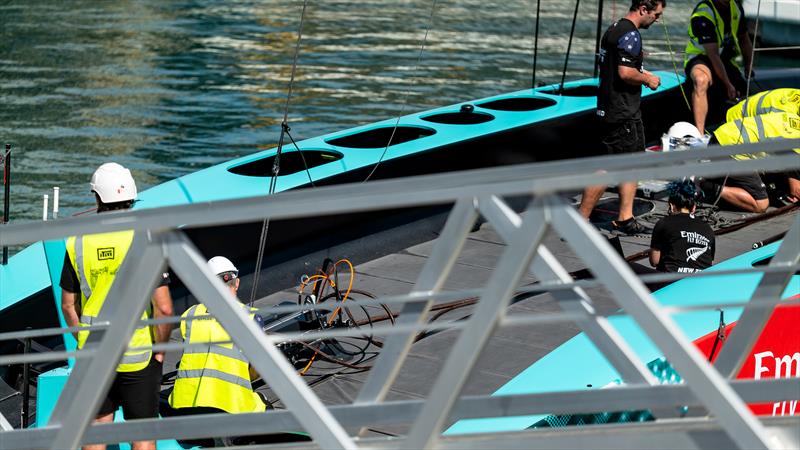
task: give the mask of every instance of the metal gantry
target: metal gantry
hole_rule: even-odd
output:
[[[84,350],[40,355],[15,355],[0,357],[0,365],[75,357],[76,363],[46,427],[11,431],[0,415],[0,448],[74,448],[87,443],[260,434],[289,430],[307,430],[313,442],[274,445],[289,448],[555,448],[602,447],[625,448],[658,447],[681,448],[798,448],[798,417],[756,418],[746,403],[796,399],[800,390],[799,379],[733,380],[800,263],[800,215],[796,218],[770,265],[744,270],[764,273],[715,367],[710,365],[611,245],[557,193],[587,185],[657,178],[664,179],[800,167],[799,141],[782,140],[761,144],[659,154],[624,155],[499,168],[405,179],[380,181],[282,193],[269,197],[197,204],[68,219],[44,223],[11,224],[0,228],[0,246],[117,230],[135,230],[135,239],[95,326],[106,331],[91,334]],[[386,342],[354,403],[326,407],[275,346],[278,341],[310,338],[308,334],[264,334],[207,266],[206,259],[181,230],[193,227],[431,205],[453,204],[439,239],[408,295],[378,301],[403,302],[396,326],[374,326],[372,334],[386,336]],[[168,265],[200,301],[206,304],[286,407],[285,411],[232,415],[212,415],[92,425],[93,414],[113,379],[116,366],[162,272]],[[499,326],[535,326],[558,321],[574,321],[624,379],[625,385],[613,389],[502,396],[462,396],[462,389],[485,344]],[[508,244],[485,286],[478,291],[479,300],[469,322],[432,325],[425,316],[438,298],[469,233],[481,215]],[[597,311],[580,281],[575,281],[541,241],[547,231],[555,231],[577,252],[623,311],[633,319],[675,367],[685,382],[679,385],[660,385],[607,318]],[[559,414],[638,409],[652,410],[658,420],[648,423],[578,427],[493,434],[442,435],[445,425],[459,419],[554,413]],[[457,330],[459,334],[425,400],[389,401],[385,399],[407,357],[417,332],[434,328]],[[507,307],[523,275],[531,272],[552,294],[564,311],[543,316],[507,317]],[[408,424],[408,434],[399,437],[367,438],[360,433],[366,426]],[[523,214],[516,213],[503,198],[527,194],[532,200]],[[65,328],[0,334],[1,339],[65,333]],[[321,330],[313,337],[358,336],[359,330]],[[680,406],[699,407],[704,415],[679,418],[673,412]],[[731,154],[768,152],[764,159],[733,161]],[[176,349],[185,344],[162,344],[155,349]]]

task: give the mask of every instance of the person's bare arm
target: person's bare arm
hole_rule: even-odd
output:
[[[637,86],[645,85],[652,90],[657,89],[660,85],[660,78],[657,76],[647,71],[640,72],[640,71],[634,68],[620,65],[618,68],[618,73],[621,79],[625,82],[632,85]]]
[[[61,304],[61,308],[66,324],[70,327],[75,327],[79,326],[79,314],[80,306],[79,304],[80,300],[77,294],[62,289]],[[77,340],[78,336],[78,332],[72,332],[73,335]]]
[[[167,286],[161,286],[155,289],[151,300],[153,305],[154,317],[155,319],[171,316],[173,315],[173,304],[169,290]],[[154,334],[156,343],[161,343],[168,342],[174,324],[162,324],[154,325]],[[157,352],[154,357],[162,363],[164,356],[163,352]]]
[[[661,255],[661,251],[653,248],[650,248],[649,257],[649,261],[652,267],[656,267],[659,264]]]
[[[737,92],[727,75],[724,65],[719,55],[719,46],[715,43],[705,43],[707,44],[702,44],[712,65],[712,69],[717,78],[721,81],[726,88],[728,99],[732,100],[737,97]]]

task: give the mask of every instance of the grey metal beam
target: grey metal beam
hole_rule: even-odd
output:
[[[547,228],[547,220],[539,199],[535,199],[528,210],[528,214],[517,231],[513,235],[486,286],[485,291],[475,306],[474,312],[469,320],[470,327],[459,336],[437,379],[431,389],[427,402],[412,426],[405,447],[412,449],[427,448],[433,446],[439,435],[452,406],[477,359],[494,329],[499,318],[503,316],[510,298],[524,273],[544,235]]]
[[[302,190],[285,192],[265,197],[193,204],[104,214],[92,217],[77,217],[45,222],[13,223],[0,229],[0,247],[42,240],[56,239],[71,235],[133,229],[140,230],[229,224],[262,220],[266,215],[273,220],[341,213],[448,203],[459,198],[484,195],[490,185],[492,193],[499,195],[550,193],[559,190],[583,188],[589,175],[593,183],[612,184],[639,178],[669,179],[685,176],[688,171],[698,176],[713,176],[757,170],[781,170],[799,166],[797,155],[790,150],[799,145],[800,138],[737,146],[716,147],[690,152],[669,152],[661,154],[629,154],[486,169],[371,182],[366,187],[363,183],[316,188],[312,196]],[[739,153],[759,152],[774,152],[776,156],[739,162],[725,157]],[[725,159],[701,164],[696,161],[721,157]]]
[[[699,406],[698,400],[685,384],[649,387],[641,386],[623,386],[607,389],[501,396],[465,396],[456,401],[450,416],[450,420],[490,417],[506,417],[537,414],[573,414],[601,411],[643,410],[665,405]],[[220,414],[190,417],[152,419],[133,422],[95,425],[88,428],[83,442],[105,442],[128,441],[144,439],[199,438],[219,435],[221,430],[234,435],[264,434],[303,429],[303,423],[291,411],[276,410],[261,414]],[[330,407],[331,414],[345,426],[377,426],[409,423],[419,414],[425,400],[406,400],[364,405],[335,405]],[[789,379],[765,379],[761,380],[733,380],[730,385],[748,403],[786,400],[796,395],[796,381]],[[20,448],[44,448],[49,446],[56,431],[53,427],[0,433],[0,447],[5,449]]]
[[[466,239],[478,216],[473,198],[465,198],[457,201],[449,215],[441,234],[435,243],[430,256],[426,260],[410,293],[436,292],[440,290],[450,273],[460,253]],[[393,335],[386,340],[379,355],[357,397],[355,403],[360,404],[382,401],[392,385],[413,343],[417,332]],[[433,302],[429,297],[422,297],[417,301],[405,303],[396,322],[399,325],[415,324],[420,325],[427,321],[427,314]]]
[[[157,241],[152,243],[149,235],[137,232],[126,257],[108,293],[107,297],[97,319],[111,322],[114,332],[94,332],[89,335],[84,348],[93,350],[95,354],[91,359],[78,359],[48,422],[49,426],[57,426],[58,430],[51,445],[52,448],[77,448],[86,429],[94,419],[103,397],[107,393],[116,374],[116,367],[151,297],[152,292],[165,266],[165,260]]]
[[[770,448],[772,444],[764,428],[726,381],[705,359],[705,358],[684,335],[672,318],[663,312],[649,291],[605,239],[593,230],[593,226],[580,216],[574,208],[564,202],[553,199],[553,225],[574,249],[581,249],[578,253],[597,277],[605,282],[617,302],[657,344],[690,387],[711,413],[715,415],[723,427],[740,448],[752,449],[761,448]]]
[[[555,290],[550,292],[565,312],[583,313],[586,317],[576,322],[600,351],[618,371],[624,380],[630,384],[657,384],[656,379],[646,366],[608,321],[607,318],[596,315],[590,299],[582,289],[576,288],[572,290]],[[488,218],[500,236],[508,240],[520,226],[522,219],[504,202],[496,196],[479,198],[479,207],[484,216]],[[537,250],[537,254],[530,267],[530,272],[542,281],[569,283],[574,281],[572,277],[544,245],[540,245]]]
[[[174,231],[167,236],[167,250],[172,269],[186,284],[197,298],[206,305],[253,366],[283,402],[297,417],[302,419],[306,429],[323,449],[355,449],[356,446],[347,434],[282,354],[248,315],[247,311],[208,267],[206,260],[182,232]]]
[[[734,330],[730,333],[715,362],[715,366],[722,375],[731,378],[735,377],[750,354],[761,332],[775,309],[757,307],[758,303],[781,298],[785,289],[795,273],[794,265],[800,263],[800,215],[797,215],[791,227],[787,232],[779,248],[769,264],[769,268],[787,268],[785,272],[769,273],[764,274],[753,294],[753,298],[745,307]]]

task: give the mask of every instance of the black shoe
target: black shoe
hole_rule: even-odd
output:
[[[646,234],[651,232],[651,230],[640,223],[634,218],[631,218],[624,221],[612,221],[612,223],[614,230],[623,234],[628,235],[633,235]]]

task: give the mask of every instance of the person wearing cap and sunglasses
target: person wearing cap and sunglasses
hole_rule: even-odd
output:
[[[62,289],[61,308],[66,323],[71,327],[89,327],[95,322],[105,302],[110,289],[133,241],[133,230],[69,237],[66,242],[66,253],[60,283]],[[126,420],[157,417],[163,360],[163,353],[152,353],[151,348],[153,343],[168,342],[172,327],[169,323],[150,327],[145,325],[137,327],[117,367],[115,378],[97,413],[95,422],[111,422],[117,409],[121,407]],[[90,185],[95,196],[98,215],[131,208],[137,197],[135,182],[129,170],[116,163],[107,163],[100,166],[93,174]],[[165,272],[151,299],[151,306],[142,315],[141,320],[171,316],[173,312],[172,300],[167,286],[169,282],[169,275]],[[131,444],[134,450],[155,449],[155,441],[136,441]],[[89,336],[88,330],[74,333],[79,349],[83,348]],[[104,449],[106,445],[92,445],[83,447],[89,449]]]
[[[261,412],[266,410],[266,404],[253,389],[251,381],[259,377],[246,358],[234,344],[230,342],[231,338],[222,326],[209,312],[205,305],[197,304],[186,310],[183,315],[180,327],[182,338],[186,344],[207,344],[202,347],[190,347],[185,349],[181,358],[173,391],[169,397],[169,403],[178,415]],[[236,298],[240,283],[238,270],[230,260],[222,256],[216,256],[207,261],[211,269]],[[259,316],[251,312],[250,316],[260,324],[262,320]]]

